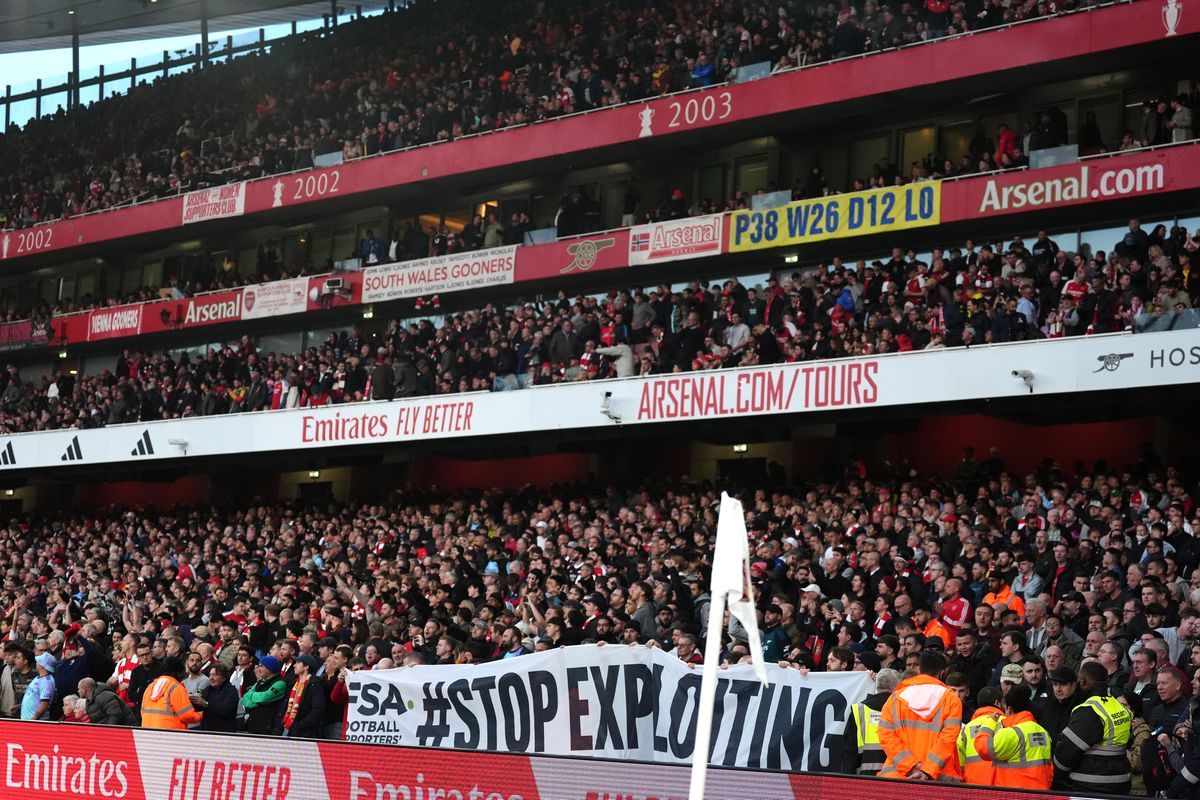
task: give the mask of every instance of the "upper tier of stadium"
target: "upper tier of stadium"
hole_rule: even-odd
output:
[[[343,25],[334,36],[278,43],[269,54],[238,59],[140,86],[127,94],[42,118],[0,137],[0,211],[5,227],[18,227],[134,203],[190,189],[311,167],[322,154],[340,153],[347,159],[536,122],[731,80],[739,69],[765,63],[774,72],[1050,15],[1047,4],[1008,5],[994,2],[895,13],[871,3],[859,10],[796,2],[768,15],[751,3],[730,3],[711,17],[690,17],[681,1],[646,10],[634,3],[589,4],[574,2],[542,9],[527,1],[488,5],[443,0]],[[1070,2],[1056,5],[1058,14],[1090,4]],[[205,141],[222,140],[221,147],[201,147]]]

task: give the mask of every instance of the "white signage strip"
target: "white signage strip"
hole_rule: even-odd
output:
[[[0,438],[0,471],[158,459],[288,451],[314,448],[725,418],[834,411],[1175,385],[1200,381],[1200,329],[1136,335],[1110,335],[866,357],[574,383],[516,391],[443,395],[392,401],[134,423],[94,429],[22,433]]]
[[[368,267],[363,270],[362,303],[383,302],[402,298],[426,296],[498,285],[512,284],[514,280],[516,245]]]

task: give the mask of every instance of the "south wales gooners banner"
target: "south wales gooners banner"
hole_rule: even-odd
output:
[[[351,673],[347,681],[350,696],[346,734],[347,741],[481,751],[642,760],[674,764],[691,763],[701,672],[657,648],[580,645],[479,665],[427,666]],[[802,674],[768,664],[768,684],[761,684],[748,664],[720,671],[713,718],[712,763],[725,766],[810,771],[837,768],[850,706],[864,699],[873,686],[868,672]]]

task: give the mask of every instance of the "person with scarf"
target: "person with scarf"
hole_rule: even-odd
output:
[[[320,738],[324,715],[327,692],[322,680],[317,674],[321,665],[316,657],[309,655],[300,655],[293,662],[292,671],[294,679],[285,704],[282,722],[282,735],[291,738]]]

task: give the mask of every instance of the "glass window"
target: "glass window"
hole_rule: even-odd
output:
[[[332,258],[336,261],[351,257],[356,254],[358,241],[357,241],[355,228],[351,227],[334,231],[332,239]]]
[[[726,199],[726,182],[727,166],[723,164],[713,164],[700,168],[698,199],[710,199],[719,203]],[[643,195],[643,202],[652,204],[659,201]]]
[[[156,260],[144,263],[142,275],[142,286],[149,287],[161,287],[163,284],[163,260]]]
[[[76,292],[76,299],[81,301],[92,298],[95,295],[96,273],[93,269],[89,271],[79,273],[77,281]]]
[[[874,172],[876,165],[881,161],[886,162],[889,156],[888,135],[882,133],[881,135],[860,139],[854,142],[851,164],[851,181],[856,178],[867,181]]]
[[[970,142],[974,135],[976,127],[974,122],[969,120],[942,125],[939,129],[939,154],[957,164],[964,155],[968,154]]]
[[[829,187],[839,191],[844,190],[848,184],[847,178],[849,167],[849,142],[843,142],[821,145],[818,162]],[[808,170],[803,174],[807,176]]]
[[[913,163],[922,162],[928,157],[933,155],[936,148],[935,135],[935,128],[931,126],[904,131],[902,135],[900,171],[905,176],[911,175]]]
[[[811,147],[795,150],[785,150],[780,156],[780,185],[784,188],[795,189],[798,182],[802,184],[815,160],[815,152]]]
[[[736,163],[735,190],[751,194],[760,189],[766,190],[769,184],[768,175],[768,156],[764,155],[740,159]]]
[[[1120,95],[1113,95],[1084,100],[1079,103],[1079,135],[1080,153],[1086,155],[1107,150],[1115,150],[1119,144],[1124,131],[1123,126],[1123,113]],[[1099,132],[1100,148],[1092,147],[1090,141],[1084,141],[1089,123],[1095,123],[1095,132]]]

